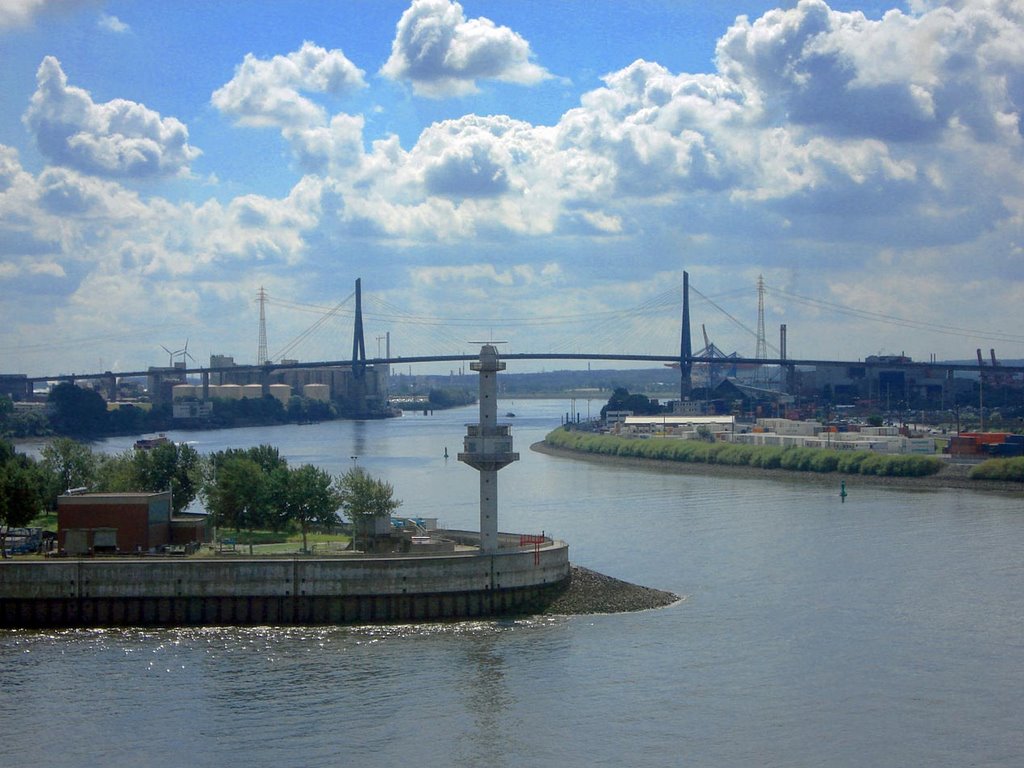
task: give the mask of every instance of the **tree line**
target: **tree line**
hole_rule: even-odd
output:
[[[93,492],[171,492],[173,514],[179,514],[198,499],[206,509],[210,525],[251,534],[256,530],[301,531],[304,551],[308,548],[308,532],[340,525],[342,512],[357,530],[367,527],[371,518],[390,514],[402,503],[394,498],[392,486],[355,467],[339,477],[309,463],[292,467],[276,448],[266,444],[245,449],[227,449],[203,456],[188,444],[168,442],[147,450],[130,449],[115,455],[98,454],[88,446],[71,438],[56,438],[43,447],[40,460],[16,452],[9,442],[0,440],[0,551],[10,528],[26,526],[40,516],[56,509],[58,496],[72,489]]]
[[[148,404],[120,403],[112,409],[97,391],[62,381],[53,387],[47,395],[47,410],[17,411],[10,397],[0,394],[0,437],[15,438],[56,434],[81,438],[166,431],[174,425],[172,406],[168,404]],[[354,416],[352,405],[339,401],[326,402],[293,394],[285,404],[271,395],[253,398],[248,397],[238,400],[214,398],[212,412],[192,421],[193,425],[208,429],[325,421]],[[443,409],[475,402],[475,397],[469,390],[433,388],[429,393],[430,407]]]
[[[48,436],[54,434],[83,438],[119,434],[137,434],[170,429],[173,423],[172,406],[166,403],[160,405],[121,403],[115,408],[108,408],[108,403],[97,391],[63,381],[53,387],[47,397],[48,409],[18,412],[7,395],[0,395],[0,437]],[[337,405],[332,402],[323,402],[293,395],[286,404],[268,395],[257,398],[246,398],[239,400],[215,399],[213,412],[199,420],[204,428],[224,428],[247,425],[264,425],[296,422],[333,420],[339,417]]]
[[[758,446],[699,440],[683,440],[672,438],[650,438],[646,439],[575,431],[559,427],[545,436],[544,442],[555,447],[602,455],[695,463],[701,463],[823,473],[833,472],[864,475],[913,477],[935,474],[943,468],[943,462],[934,456],[912,455],[887,455],[865,450],[848,451],[825,448]]]

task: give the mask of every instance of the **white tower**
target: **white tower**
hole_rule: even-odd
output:
[[[480,372],[479,388],[480,420],[478,424],[467,425],[467,434],[464,440],[464,451],[458,454],[457,459],[480,471],[480,547],[482,553],[494,553],[498,547],[497,502],[497,471],[520,458],[519,454],[512,451],[512,439],[509,425],[498,425],[497,420],[497,394],[496,373],[505,369],[505,364],[499,360],[496,348],[489,344],[481,347],[479,361],[470,363],[470,368]]]

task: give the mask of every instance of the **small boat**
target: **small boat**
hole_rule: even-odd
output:
[[[136,441],[133,447],[137,450],[151,450],[159,446],[170,443],[170,441],[165,435],[161,434],[157,437],[153,438],[144,438]]]

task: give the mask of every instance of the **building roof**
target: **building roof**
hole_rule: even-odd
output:
[[[735,415],[701,416],[661,414],[657,415],[639,415],[625,417],[625,425],[659,425],[663,424],[667,426],[696,425],[733,424],[735,420]]]
[[[159,492],[120,492],[98,493],[76,493],[64,494],[58,497],[58,504],[83,504],[108,503],[112,504],[121,503],[137,503],[148,500],[158,499],[166,497],[169,501],[171,495],[169,491]]]

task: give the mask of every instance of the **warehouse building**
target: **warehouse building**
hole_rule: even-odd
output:
[[[175,546],[194,546],[206,540],[205,515],[172,516],[171,492],[167,491],[156,493],[134,492],[122,493],[69,493],[58,498],[58,548],[68,555],[134,553],[158,552]]]

